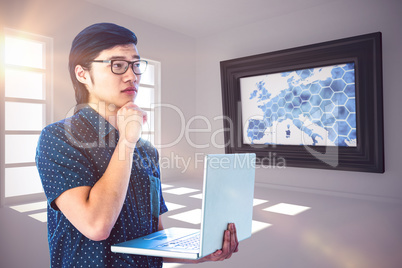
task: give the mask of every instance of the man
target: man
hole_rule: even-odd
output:
[[[138,91],[141,75],[145,70],[147,62],[141,59],[136,47],[137,39],[134,33],[123,27],[108,23],[101,23],[87,27],[73,40],[69,61],[69,68],[77,102],[76,113],[71,117],[48,126],[42,131],[37,148],[36,162],[48,201],[48,235],[51,263],[51,267],[162,267],[162,261],[191,262],[217,261],[229,258],[237,250],[238,244],[235,227],[231,223],[224,235],[222,249],[197,261],[182,260],[114,253],[110,250],[111,245],[139,237],[163,229],[160,215],[167,211],[161,190],[157,150],[148,142],[140,138],[142,126],[147,121],[147,114],[134,103]]]

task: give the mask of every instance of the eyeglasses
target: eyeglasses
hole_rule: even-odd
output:
[[[133,71],[136,75],[140,75],[144,73],[147,67],[148,62],[145,60],[128,61],[124,60],[94,60],[91,62],[110,63],[111,65],[111,69],[112,73],[120,75],[126,73],[126,72],[131,64],[131,66]]]

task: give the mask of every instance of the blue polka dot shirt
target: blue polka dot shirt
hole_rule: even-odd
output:
[[[118,131],[92,108],[87,105],[71,117],[47,126],[40,135],[36,153],[36,162],[48,203],[48,238],[50,254],[51,267],[162,267],[162,258],[154,257],[115,253],[111,252],[111,245],[136,238],[157,231],[158,227],[158,217],[167,210],[162,194],[160,182],[160,175],[157,150],[148,142],[141,139],[137,144],[133,157],[133,165],[129,184],[125,201],[118,219],[108,238],[102,241],[92,241],[79,232],[67,219],[55,204],[54,200],[65,191],[72,188],[82,186],[93,186],[104,174],[113,153],[119,137]]]

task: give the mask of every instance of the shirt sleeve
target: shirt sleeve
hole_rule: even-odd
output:
[[[160,215],[161,215],[166,212],[168,211],[168,209],[165,203],[162,192],[162,187],[160,190]]]
[[[36,164],[48,202],[53,209],[59,210],[53,201],[61,194],[69,189],[81,186],[93,186],[96,181],[93,165],[87,157],[84,152],[74,145],[73,138],[62,126],[54,124],[49,126],[43,130],[39,138],[36,154]]]
[[[159,201],[160,199],[160,215],[161,215],[169,210],[168,209],[165,203],[162,192],[162,182],[160,174],[159,157],[159,153],[157,149],[155,148],[153,148],[155,153],[154,159],[153,160],[155,164],[156,170],[154,173],[156,176],[157,174],[160,181],[160,187],[159,191],[160,195]]]

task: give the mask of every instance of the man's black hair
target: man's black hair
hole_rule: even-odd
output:
[[[137,37],[133,32],[121,26],[111,23],[98,23],[90,26],[81,31],[75,38],[72,43],[69,58],[69,67],[70,75],[74,88],[77,105],[87,103],[88,101],[89,94],[84,84],[78,81],[75,74],[75,66],[80,65],[86,69],[90,70],[92,62],[102,51],[117,46],[115,45],[137,44]]]

